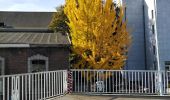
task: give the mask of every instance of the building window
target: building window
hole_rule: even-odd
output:
[[[156,26],[152,25],[152,33],[155,34],[155,28],[154,27]]]
[[[33,56],[28,58],[28,72],[35,72],[48,71],[48,57],[43,56],[38,54],[39,55],[35,55]]]
[[[153,46],[153,54],[156,55],[156,48],[157,47]]]
[[[151,11],[152,17],[153,20],[154,18],[154,10]]]
[[[157,62],[155,60],[153,63],[153,67],[154,69],[152,70],[156,70],[157,68]]]
[[[46,71],[46,61],[44,60],[33,60],[31,61],[31,65],[32,69],[31,67],[31,72],[37,72]]]
[[[127,7],[125,7],[125,22],[127,19]]]
[[[0,58],[0,75],[4,75],[5,73],[5,59],[1,57]]]
[[[165,69],[166,71],[170,71],[170,61],[165,61]]]

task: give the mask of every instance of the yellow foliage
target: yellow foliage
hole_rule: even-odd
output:
[[[113,3],[112,0],[105,0],[105,2],[101,2],[104,0],[66,0],[66,4],[64,10],[65,13],[69,20],[67,23],[70,29],[70,33],[73,47],[72,48],[73,52],[80,56],[79,62],[75,65],[74,64],[75,68],[99,69],[121,69],[124,65],[124,63],[127,57],[126,53],[127,53],[130,42],[131,39],[126,27],[126,22],[123,21],[123,8],[120,4],[119,7],[119,11],[116,10],[116,8]]]

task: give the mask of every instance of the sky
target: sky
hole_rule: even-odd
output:
[[[55,9],[56,7],[61,5],[64,4],[65,0],[0,0],[0,11],[38,11],[51,12],[55,11]]]

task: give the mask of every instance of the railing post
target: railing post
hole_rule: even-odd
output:
[[[64,94],[66,94],[68,89],[66,88],[68,87],[67,84],[67,75],[68,71],[64,71],[63,82],[63,90]]]
[[[67,83],[63,83],[66,85],[67,89],[67,93],[72,93],[73,89],[73,72],[70,70],[69,69],[66,73],[67,77],[66,75],[65,80],[67,80]]]
[[[6,93],[5,88],[5,78],[4,76],[2,82],[3,80],[3,100],[5,100],[5,91]]]
[[[162,71],[158,71],[158,83],[159,95],[162,96],[163,96],[163,87],[162,74],[163,72]]]

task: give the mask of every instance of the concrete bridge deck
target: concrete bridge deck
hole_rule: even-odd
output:
[[[159,97],[145,96],[146,97],[140,96],[96,96],[82,95],[67,95],[63,96],[50,99],[48,100],[170,100],[170,97]]]

